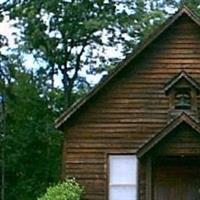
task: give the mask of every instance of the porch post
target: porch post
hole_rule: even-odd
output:
[[[146,171],[146,200],[152,200],[152,158],[150,157],[147,158]]]

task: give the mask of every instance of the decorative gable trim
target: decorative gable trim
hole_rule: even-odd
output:
[[[162,140],[171,132],[177,127],[181,124],[184,123],[188,124],[190,127],[200,134],[200,128],[198,124],[188,115],[184,112],[174,120],[164,128],[154,137],[140,148],[137,153],[138,157],[142,157],[143,156],[148,152]]]
[[[192,86],[196,89],[199,94],[200,90],[200,87],[198,83],[184,71],[181,72],[181,73],[176,76],[171,80],[168,82],[164,89],[165,93],[168,94],[169,92],[173,87],[175,85],[182,79],[184,79]]]
[[[165,31],[180,17],[183,15],[187,16],[199,26],[200,26],[200,21],[198,17],[191,12],[188,8],[184,6],[175,14],[171,17],[164,23],[155,30],[145,41],[140,43],[130,55],[116,67],[114,71],[112,72],[102,81],[90,92],[84,97],[78,101],[74,104],[62,114],[61,115],[60,117],[56,119],[55,124],[55,128],[62,130],[63,130],[64,126],[63,128],[64,123],[68,120],[79,110],[95,96],[100,91],[117,75],[132,61],[142,52]]]

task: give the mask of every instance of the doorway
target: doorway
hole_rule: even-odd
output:
[[[196,157],[171,157],[165,158],[167,157],[163,158],[159,158],[155,160],[153,171],[153,183],[154,181],[153,188],[153,192],[154,200],[199,200],[200,198],[200,159]]]

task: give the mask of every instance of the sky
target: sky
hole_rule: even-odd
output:
[[[13,46],[14,44],[14,36],[13,38],[12,33],[14,30],[15,29],[11,27],[11,23],[8,22],[8,19],[3,19],[5,20],[1,23],[0,24],[0,34],[1,34],[5,36],[9,39],[9,45]]]
[[[13,22],[11,21],[9,21],[8,17],[5,17],[4,21],[0,23],[0,34],[6,36],[6,37],[8,40],[8,44],[9,44],[8,46],[12,48],[16,47],[15,41],[14,37],[15,38],[13,34],[14,32],[17,33],[20,31],[18,30],[17,29],[13,27]],[[30,56],[29,55],[26,59],[26,64],[27,66],[31,66],[35,65],[32,57]],[[4,48],[3,51],[6,52],[7,48]],[[0,0],[0,4],[2,1],[3,0]]]
[[[9,23],[8,18],[5,18],[3,22],[1,23],[0,24],[0,34],[4,35],[9,39],[9,43],[10,45],[14,45],[14,37],[12,35],[13,30],[14,32],[14,28],[10,26],[12,26],[12,23]],[[0,4],[6,1],[7,0],[0,0]]]

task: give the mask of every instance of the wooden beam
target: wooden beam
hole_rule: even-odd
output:
[[[147,158],[146,169],[146,200],[152,200],[152,158],[150,157]]]

